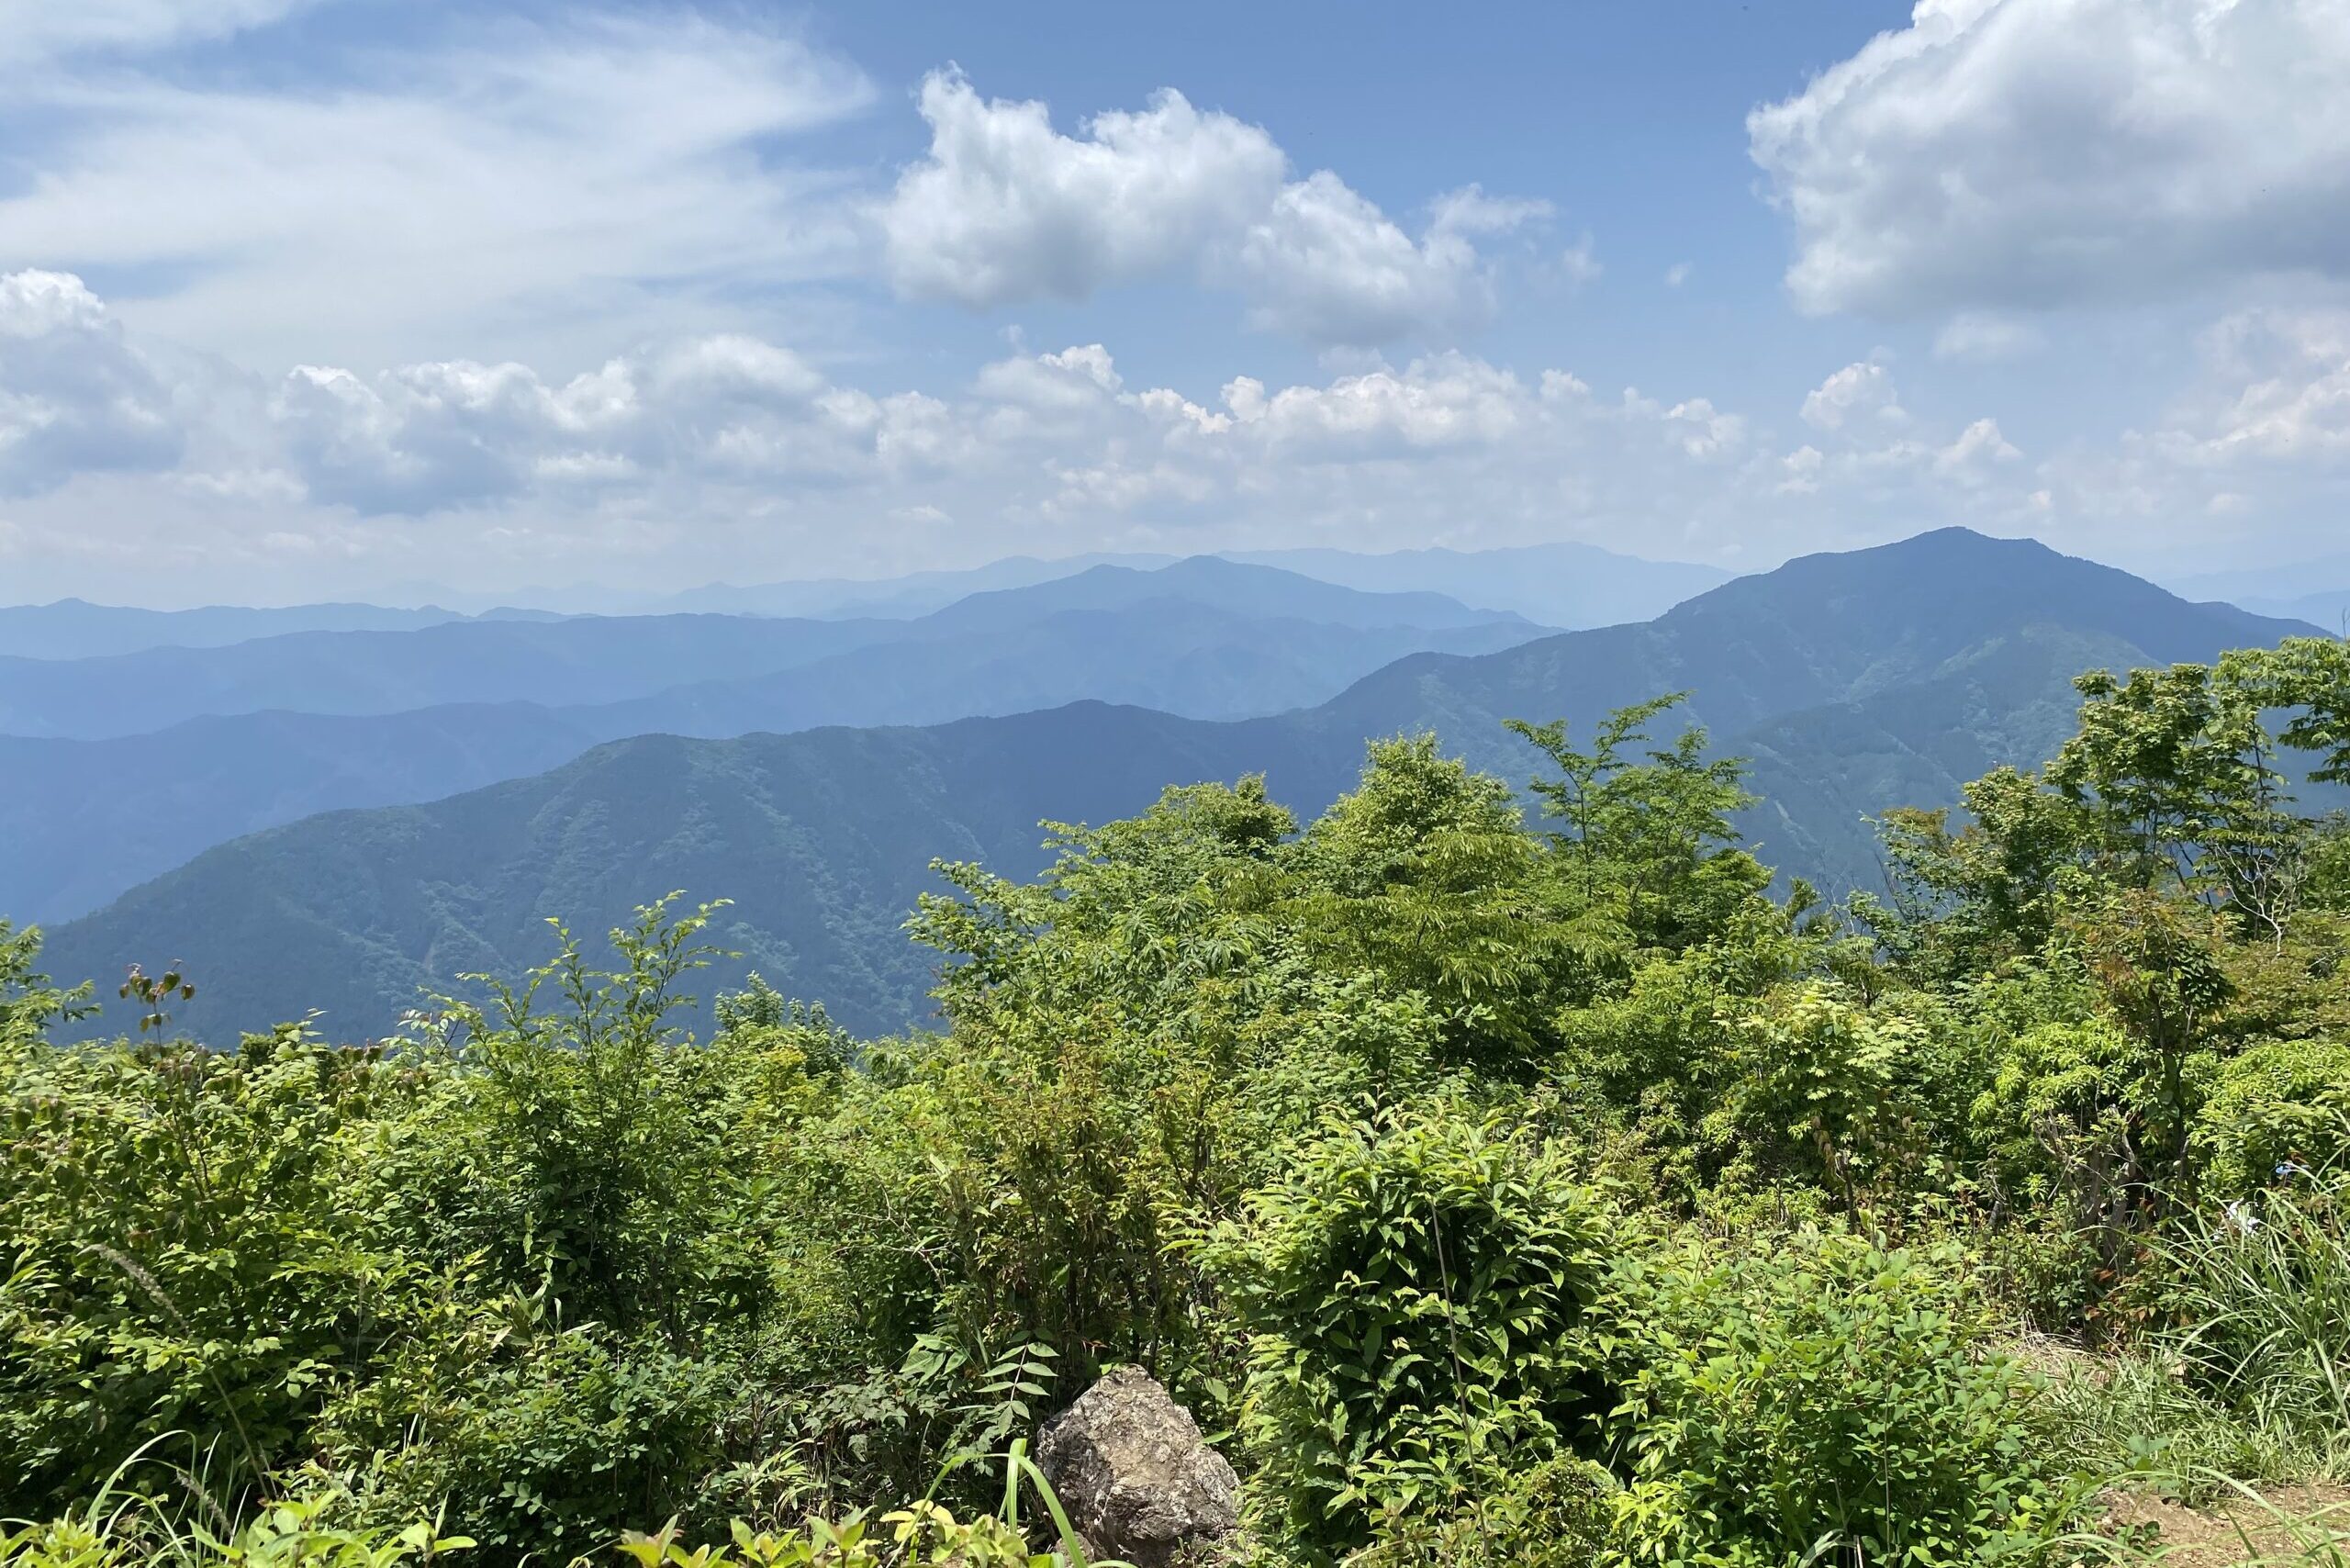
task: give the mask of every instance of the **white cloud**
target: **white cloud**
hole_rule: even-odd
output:
[[[1819,487],[1821,473],[1825,464],[1825,455],[1817,448],[1807,444],[1783,457],[1781,465],[1784,476],[1777,487],[1781,494],[1806,495],[1816,493]]]
[[[880,214],[891,277],[904,294],[983,307],[1045,296],[1080,300],[1103,286],[1187,262],[1266,210],[1282,185],[1286,159],[1266,132],[1219,112],[1202,113],[1173,89],[1160,91],[1143,112],[1105,112],[1089,122],[1082,140],[1054,131],[1044,103],[982,99],[959,73],[949,71],[924,79],[918,105],[933,133],[928,157],[904,172]]]
[[[1695,269],[1694,263],[1681,262],[1668,267],[1663,275],[1663,281],[1668,288],[1679,288],[1693,275]]]
[[[1320,342],[1371,344],[1413,334],[1447,334],[1483,320],[1493,309],[1492,286],[1465,231],[1436,225],[1417,241],[1334,174],[1325,170],[1281,188],[1268,211],[1249,224],[1227,255],[1210,259],[1210,274],[1233,279],[1250,300],[1253,322]]]
[[[957,72],[927,77],[918,102],[933,135],[926,158],[906,169],[877,213],[890,276],[901,294],[985,308],[1041,297],[1083,300],[1106,286],[1181,270],[1243,295],[1254,323],[1324,343],[1365,344],[1454,331],[1482,320],[1493,309],[1493,280],[1475,243],[1545,217],[1546,204],[1491,196],[1474,185],[1439,196],[1417,239],[1328,170],[1291,181],[1287,157],[1264,130],[1162,89],[1142,111],[1098,114],[1074,138],[1055,130],[1044,103],[983,99]]]
[[[1381,453],[1491,444],[1507,440],[1532,414],[1530,394],[1513,374],[1468,356],[1449,353],[1416,362],[1403,372],[1385,370],[1338,378],[1325,386],[1295,386],[1270,394],[1255,378],[1239,378],[1225,386],[1223,399],[1238,431],[1275,454],[1326,456],[1347,451]]]
[[[2198,464],[2249,462],[2330,466],[2350,461],[2350,310],[2265,310],[2238,312],[2221,319],[2204,338],[2209,390],[2183,411],[2171,439],[2171,450]]]
[[[2022,453],[2005,439],[1995,419],[1982,418],[1971,422],[1953,442],[1935,453],[1932,461],[1934,471],[1942,477],[1980,484],[1994,466],[2020,460]]]
[[[248,593],[255,574],[340,593],[463,559],[477,583],[545,582],[554,573],[662,588],[716,577],[900,569],[960,555],[1335,541],[1371,549],[1439,541],[1472,546],[1573,535],[1637,542],[1649,552],[1748,558],[1873,540],[1944,521],[2042,533],[2082,547],[2141,535],[2156,518],[2210,530],[2310,510],[2350,457],[2350,317],[2317,311],[2232,316],[2208,335],[2201,390],[2150,427],[2108,446],[2028,455],[1991,416],[1947,426],[1905,409],[1881,361],[1845,365],[1775,421],[1700,395],[1600,394],[1563,368],[1528,374],[1459,351],[1370,363],[1285,384],[1243,375],[1200,394],[1140,382],[1102,342],[1006,354],[945,396],[846,386],[787,346],[744,334],[696,334],[631,349],[567,376],[519,362],[425,361],[375,373],[311,364],[275,377],[156,357],[75,277],[17,274],[0,281],[0,465],[12,555],[62,592],[106,588],[131,560],[172,568],[189,593]],[[34,403],[62,412],[35,427],[16,415]]]
[[[191,41],[224,37],[273,22],[310,4],[312,0],[80,0],[69,5],[20,0],[0,10],[0,63],[42,62],[76,54],[144,52]]]
[[[285,85],[263,72],[216,77],[79,60],[0,74],[0,89],[25,127],[11,151],[21,174],[0,197],[0,263],[151,270],[181,281],[128,309],[141,328],[219,353],[277,363],[324,357],[381,364],[415,357],[419,343],[554,342],[580,322],[639,321],[667,330],[711,288],[775,284],[838,271],[856,240],[827,175],[796,170],[776,140],[840,119],[871,97],[857,71],[784,35],[666,13],[655,17],[568,15],[562,22],[481,27],[464,47],[352,54],[340,84]]]
[[[1881,35],[1788,100],[1757,108],[1748,119],[1751,150],[1795,225],[1798,252],[1786,281],[1802,308],[1907,316],[1948,309],[2034,307],[2165,294],[2251,273],[2301,270],[2350,277],[2350,7],[2331,0],[1919,0],[1909,27]]]
[[[619,361],[554,387],[523,364],[447,362],[409,366],[368,382],[345,370],[304,365],[287,375],[271,410],[312,497],[373,513],[424,511],[516,493],[533,478],[582,479],[630,471],[627,455],[600,444],[635,421],[641,407],[634,368]]]
[[[1837,431],[1871,426],[1898,426],[1908,422],[1908,415],[1900,406],[1889,372],[1882,363],[1874,361],[1852,364],[1831,375],[1805,398],[1800,414],[1805,422],[1822,431]]]
[[[183,417],[165,373],[134,347],[97,297],[76,276],[39,271],[0,274],[0,493],[21,493],[53,487],[78,471],[169,468],[178,461],[186,438]]]
[[[1596,281],[1604,273],[1604,266],[1597,257],[1595,241],[1587,230],[1561,254],[1560,264],[1568,281],[1579,287]]]

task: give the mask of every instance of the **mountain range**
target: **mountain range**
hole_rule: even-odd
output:
[[[1370,553],[1330,547],[1214,553],[1224,559],[1272,566],[1368,591],[1432,590],[1475,608],[1515,611],[1544,625],[1580,628],[1650,619],[1683,599],[1719,584],[1731,575],[1718,568],[1686,563],[1651,561],[1583,543],[1561,543],[1480,551],[1426,549]],[[815,619],[909,619],[927,614],[971,594],[1035,586],[1102,566],[1152,571],[1180,558],[1165,554],[1095,553],[1055,560],[1016,555],[968,569],[923,571],[881,579],[822,578],[754,584],[717,583],[670,594],[633,594],[608,589],[519,589],[502,597],[565,610],[624,614],[721,613]],[[487,609],[499,598],[438,584],[412,584],[396,590],[410,599]]]
[[[71,598],[41,605],[0,607],[0,656],[48,660],[81,659],[158,648],[206,648],[303,632],[405,631],[465,620],[555,620],[548,611],[502,607],[473,616],[431,605],[407,610],[356,603],[321,603],[274,609],[219,605],[172,611],[101,605]]]
[[[2037,762],[2070,730],[2079,669],[2198,660],[2311,629],[2221,605],[2191,603],[2125,574],[2020,542],[1947,530],[1873,550],[1810,557],[1717,588],[1647,622],[1538,638],[1487,654],[1416,653],[1382,666],[1325,701],[1280,714],[1219,722],[1098,702],[925,726],[831,728],[713,741],[647,734],[604,745],[552,770],[425,804],[327,813],[214,847],[52,933],[48,963],[59,974],[115,975],[125,963],[185,959],[202,988],[183,1022],[214,1034],[324,1009],[321,1027],[343,1038],[379,1033],[423,992],[475,969],[513,974],[547,953],[546,918],[598,932],[667,890],[734,900],[712,933],[739,955],[705,980],[725,985],[751,968],[867,1032],[922,1019],[929,962],[898,931],[935,857],[978,859],[1015,875],[1039,867],[1039,819],[1100,821],[1140,809],[1166,784],[1264,771],[1275,796],[1304,813],[1320,809],[1351,782],[1366,737],[1427,729],[1476,765],[1523,781],[1534,754],[1501,731],[1503,718],[1567,718],[1580,734],[1609,708],[1679,689],[1722,749],[1751,756],[1760,803],[1744,823],[1769,861],[1841,890],[1875,879],[1870,815],[1894,804],[1949,802],[1961,781],[2000,761]]]
[[[425,801],[555,767],[601,741],[654,733],[717,737],[830,724],[922,723],[1106,699],[1205,719],[1270,713],[1319,702],[1397,655],[1427,648],[1481,653],[1518,644],[1544,631],[1508,613],[1472,610],[1434,593],[1365,593],[1273,569],[1203,557],[1151,571],[1105,566],[1024,588],[978,594],[915,621],[770,621],[717,614],[435,624],[408,633],[304,633],[208,650],[164,650],[70,662],[22,661],[0,667],[0,708],[20,734],[0,737],[0,907],[19,919],[57,920],[84,913],[213,844],[323,811]]]
[[[1441,593],[1475,606],[1517,612],[1539,622],[1566,629],[1583,629],[1650,620],[1684,600],[1728,581],[1732,574],[1715,567],[1687,563],[1650,561],[1573,542],[1468,552],[1436,547],[1371,554],[1331,549],[1292,549],[1233,553],[1229,558],[1282,568],[1370,592],[1417,588]]]

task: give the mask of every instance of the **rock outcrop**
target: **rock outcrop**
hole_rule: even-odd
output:
[[[1238,1482],[1231,1465],[1203,1441],[1194,1419],[1160,1384],[1137,1368],[1124,1368],[1107,1373],[1066,1410],[1050,1419],[1040,1432],[1036,1459],[1091,1554],[1128,1560],[1139,1568],[1169,1568],[1213,1561],[1214,1544],[1229,1537],[1237,1526]]]

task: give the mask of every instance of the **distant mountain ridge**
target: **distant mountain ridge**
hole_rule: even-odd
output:
[[[429,628],[407,643],[374,635],[60,666],[42,720],[131,729],[158,712],[137,696],[182,669],[166,718],[194,713],[155,734],[0,739],[0,911],[50,921],[81,913],[215,843],[321,811],[426,801],[550,768],[602,741],[656,732],[715,737],[833,724],[923,723],[1106,699],[1208,719],[1270,713],[1316,702],[1401,654],[1425,648],[1488,652],[1541,633],[1516,617],[1471,611],[1437,595],[1359,593],[1268,568],[1209,559],[1150,572],[1106,567],[1028,589],[977,595],[917,622],[810,622],[707,617],[571,621],[542,629]],[[236,711],[256,694],[395,707],[390,712]],[[400,697],[422,695],[431,705],[398,708]]]
[[[379,1031],[425,987],[474,969],[512,973],[543,955],[544,916],[598,931],[667,889],[736,900],[713,934],[744,957],[707,978],[722,985],[752,967],[867,1031],[921,1018],[927,959],[897,934],[934,856],[976,858],[1017,874],[1039,865],[1037,819],[1102,820],[1140,809],[1166,784],[1264,770],[1276,798],[1309,812],[1349,785],[1367,737],[1427,728],[1477,765],[1522,781],[1534,757],[1499,729],[1503,717],[1569,718],[1580,734],[1607,708],[1683,688],[1723,749],[1751,755],[1765,801],[1746,822],[1771,860],[1838,887],[1867,882],[1875,865],[1864,817],[1893,804],[1947,801],[1960,781],[1997,761],[2037,762],[2071,725],[2071,677],[2082,666],[2198,660],[2309,629],[2179,599],[2130,576],[2038,546],[1948,530],[1873,550],[1806,558],[1716,589],[1648,623],[1548,637],[1481,656],[1417,654],[1384,666],[1319,706],[1267,718],[1218,723],[1098,703],[917,728],[831,728],[713,742],[651,735],[602,746],[554,770],[427,805],[322,815],[219,846],[52,934],[50,966],[62,974],[114,974],[124,962],[185,958],[207,985],[185,1022],[213,1033],[325,1007],[330,1029],[350,1036]]]
[[[1436,592],[1477,610],[1513,611],[1537,623],[1572,629],[1650,619],[1680,601],[1729,579],[1727,570],[1688,563],[1652,561],[1576,542],[1469,551],[1441,548],[1369,553],[1326,547],[1213,552],[1206,557],[1273,567],[1365,592]],[[963,595],[1041,585],[1106,566],[1153,571],[1187,558],[1160,554],[1097,554],[1056,560],[1013,557],[965,572],[931,572],[871,582],[838,579],[741,587],[715,585],[666,598],[657,608],[835,618],[909,616],[930,612]]]
[[[402,631],[467,620],[546,621],[558,618],[549,611],[503,608],[471,615],[434,606],[403,610],[360,603],[314,603],[281,609],[213,606],[180,610],[158,610],[100,605],[71,598],[46,604],[0,607],[0,656],[49,660],[76,659],[134,653],[151,648],[211,648],[263,637],[304,632]]]
[[[173,718],[284,711],[326,714],[390,713],[451,703],[524,701],[565,707],[640,699],[685,683],[774,674],[888,642],[940,641],[1032,621],[1058,609],[1113,609],[1181,599],[1248,617],[1281,619],[1356,629],[1412,627],[1438,633],[1524,621],[1507,612],[1474,610],[1431,592],[1375,593],[1337,587],[1293,573],[1202,557],[1150,571],[1107,566],[1028,588],[972,595],[918,620],[789,620],[715,614],[438,621],[402,630],[307,631],[203,648],[161,647],[77,660],[0,658],[0,734],[95,740],[156,730],[155,703],[166,697]]]
[[[1732,578],[1727,570],[1691,563],[1651,561],[1583,543],[1561,543],[1468,552],[1439,547],[1373,554],[1326,549],[1289,549],[1227,553],[1230,559],[1277,566],[1358,589],[1392,591],[1404,587],[1434,591],[1480,608],[1514,611],[1541,623],[1572,630],[1647,621]]]

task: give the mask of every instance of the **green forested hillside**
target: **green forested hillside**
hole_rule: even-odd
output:
[[[1320,612],[1362,617],[1390,610],[1390,597],[1446,624],[1312,622],[1256,612],[1268,580],[1286,591],[1286,575],[1217,564],[1227,577],[1198,591],[1238,599],[1240,610],[1182,596],[1184,582],[1168,585],[1173,597],[1091,592],[1119,608],[1062,609],[1003,595],[913,624],[902,640],[885,640],[778,672],[688,680],[642,697],[567,704],[460,702],[390,713],[349,715],[269,711],[190,719],[149,734],[97,740],[0,738],[0,904],[25,918],[53,920],[82,913],[218,843],[324,811],[427,801],[550,768],[603,740],[650,734],[725,736],[845,723],[884,726],[1022,711],[1093,697],[1203,718],[1270,713],[1317,701],[1404,652],[1432,647],[1474,652],[1514,645],[1539,631],[1515,619],[1477,618],[1430,596],[1298,595]],[[584,676],[567,669],[559,684],[568,690]],[[1124,574],[1147,585],[1161,574]]]
[[[733,899],[726,942],[752,967],[868,1029],[919,1016],[928,961],[889,935],[939,856],[1033,867],[1040,819],[1099,821],[1141,808],[1162,782],[1265,774],[1275,798],[1304,812],[1327,804],[1355,774],[1366,737],[1432,730],[1445,747],[1504,778],[1524,779],[1535,756],[1503,723],[1519,716],[1586,727],[1608,709],[1677,689],[1726,751],[1754,755],[1767,801],[1743,820],[1777,865],[1838,892],[1880,880],[1870,816],[1901,803],[1954,801],[1958,784],[1993,764],[2042,756],[2069,727],[2076,670],[2210,658],[2230,646],[2273,643],[2293,628],[2222,607],[2191,605],[2132,577],[2033,545],[1950,530],[1875,550],[1809,558],[1717,589],[1650,623],[1548,638],[1482,658],[1420,655],[1390,665],[1320,707],[1265,721],[1216,726],[1095,705],[926,730],[816,733],[687,746],[654,738],[605,747],[554,773],[419,809],[323,817],[221,847],[51,935],[63,972],[106,975],[136,959],[185,958],[210,979],[194,1020],[210,1029],[266,1025],[295,1007],[325,1007],[337,1034],[379,1033],[430,984],[448,985],[467,969],[512,970],[534,947],[543,917],[562,913],[598,929],[619,919],[648,886]]]
[[[55,928],[49,953],[59,972],[117,973],[116,953],[167,947],[207,980],[187,1014],[191,1026],[232,1031],[249,1020],[324,1010],[321,1027],[339,1039],[369,1036],[465,971],[508,972],[509,955],[537,946],[550,915],[599,922],[601,910],[641,902],[641,879],[737,899],[722,924],[727,945],[743,952],[716,977],[730,984],[754,968],[828,1002],[851,1027],[880,1032],[918,1015],[932,962],[899,931],[937,855],[1031,869],[1041,863],[1039,818],[1104,821],[1154,797],[1166,778],[1236,777],[1290,740],[1274,723],[1213,724],[1089,702],[1051,711],[918,728],[830,729],[718,742],[651,735],[602,746],[555,770],[427,805],[330,813],[225,845],[128,893],[97,915]],[[190,923],[184,912],[225,892],[209,921]],[[1301,756],[1273,755],[1274,768],[1295,775]]]

